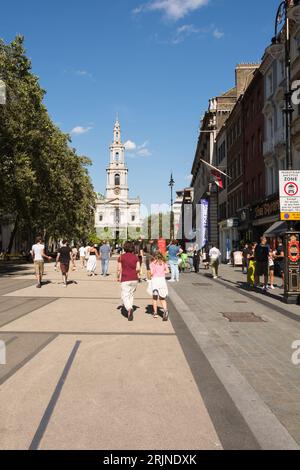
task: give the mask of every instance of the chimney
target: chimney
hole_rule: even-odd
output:
[[[236,67],[236,80],[237,96],[237,100],[244,93],[251,82],[255,71],[259,68],[260,64],[256,64],[252,63],[253,64],[238,64]]]

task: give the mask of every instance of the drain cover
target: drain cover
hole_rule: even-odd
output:
[[[231,322],[238,322],[242,323],[242,322],[246,323],[259,322],[265,322],[262,318],[256,315],[252,312],[227,312],[225,313],[221,312],[223,316],[224,317]]]

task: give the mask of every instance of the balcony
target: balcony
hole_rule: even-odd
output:
[[[266,156],[273,153],[275,148],[274,140],[269,140],[263,143],[263,155]]]

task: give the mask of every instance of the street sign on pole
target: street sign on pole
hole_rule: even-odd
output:
[[[5,105],[6,103],[6,86],[3,80],[0,80],[0,105]]]
[[[300,170],[292,170],[288,171],[280,171],[280,204],[281,220],[288,221],[295,221],[300,220]]]

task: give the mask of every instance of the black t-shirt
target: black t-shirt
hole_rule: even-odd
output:
[[[285,257],[280,254],[284,253],[284,247],[281,243],[280,246],[279,244],[276,251],[277,261],[283,261],[284,258]]]
[[[69,246],[62,246],[58,251],[59,254],[60,252],[60,256],[59,261],[63,264],[68,264],[70,261],[70,254],[72,250],[71,249]]]
[[[269,245],[261,245],[261,244],[257,246],[255,252],[255,257],[256,261],[263,262],[268,262],[270,252],[270,248]]]

